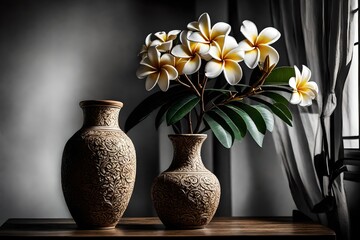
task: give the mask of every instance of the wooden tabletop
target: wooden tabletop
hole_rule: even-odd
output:
[[[237,217],[215,218],[204,229],[178,230],[166,229],[157,217],[143,217],[139,218],[122,218],[116,228],[111,230],[79,230],[72,219],[9,219],[0,228],[0,239],[16,238],[39,239],[37,238],[48,239],[63,237],[69,238],[88,237],[94,238],[115,237],[123,239],[145,238],[184,237],[198,238],[211,237],[232,238],[241,237],[241,239],[289,239],[335,239],[335,233],[330,229],[318,224],[310,222],[293,222],[291,218],[284,217],[270,218],[249,218]]]

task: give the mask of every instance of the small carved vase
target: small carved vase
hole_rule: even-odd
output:
[[[103,229],[114,228],[122,216],[127,207],[131,197],[135,181],[136,171],[136,154],[134,146],[130,138],[120,129],[118,119],[120,110],[123,105],[121,102],[109,100],[91,100],[80,102],[80,106],[83,110],[84,116],[84,120],[82,128],[73,135],[66,143],[63,153],[61,171],[61,180],[64,197],[69,210],[74,220],[79,228],[92,229]]]
[[[218,207],[220,196],[220,185],[217,177],[204,166],[201,156],[201,147],[207,136],[206,134],[172,134],[168,136],[172,142],[174,150],[173,157],[170,167],[155,178],[151,190],[154,207],[161,221],[167,228],[180,229],[184,229],[203,228],[211,221]]]

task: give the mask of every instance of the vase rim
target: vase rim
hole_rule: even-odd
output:
[[[79,103],[80,107],[96,106],[109,106],[118,108],[122,108],[123,107],[123,103],[119,101],[113,100],[84,100]]]

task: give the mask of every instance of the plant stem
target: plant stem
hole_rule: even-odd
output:
[[[190,78],[185,74],[184,73],[185,78],[186,78],[193,89],[200,98],[201,95],[198,90],[192,82]]]
[[[191,86],[187,84],[182,82],[179,77],[176,79],[177,82],[182,85],[188,87],[186,88],[191,88]]]
[[[205,108],[204,97],[205,88],[207,83],[208,78],[206,76],[203,81],[203,83],[201,87],[202,87],[201,96],[201,111],[204,112],[205,112]]]
[[[258,93],[262,92],[262,89],[261,88],[264,83],[266,79],[275,67],[275,64],[274,64],[270,66],[269,59],[268,55],[265,59],[263,66],[264,67],[260,67],[261,75],[259,79],[238,96],[237,96],[230,100],[231,101],[240,100],[247,97],[258,94]],[[224,103],[228,103],[230,101],[228,101]]]
[[[198,86],[201,88],[200,79],[200,74],[198,70],[197,77]]]
[[[191,110],[188,114],[188,120],[189,130],[191,134],[193,134],[193,130],[191,116]]]
[[[198,133],[199,130],[204,116],[206,112],[205,105],[205,98],[204,100],[205,91],[208,79],[207,77],[204,77],[202,84],[199,84],[201,89],[200,102],[200,113],[198,115],[197,121],[197,125],[195,129],[195,133]]]

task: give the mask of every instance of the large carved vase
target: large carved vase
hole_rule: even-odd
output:
[[[217,177],[204,166],[201,156],[201,147],[207,136],[206,134],[175,134],[168,136],[172,142],[174,150],[172,163],[168,169],[155,178],[152,187],[152,198],[155,209],[160,219],[166,227],[178,229],[203,228],[211,221],[218,207],[220,196],[220,185]]]
[[[90,229],[101,229],[114,228],[122,216],[127,207],[132,194],[135,181],[136,169],[136,154],[134,146],[130,138],[120,129],[118,119],[120,110],[123,105],[121,102],[108,100],[98,100],[96,101],[84,101],[80,102],[80,106],[83,110],[84,116],[84,122],[82,128],[73,135],[66,143],[63,153],[61,171],[61,180],[64,197],[69,210],[78,227]]]

